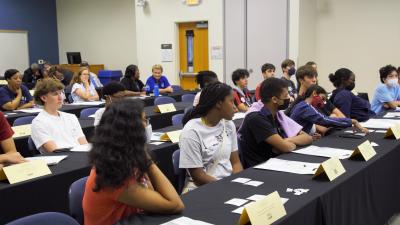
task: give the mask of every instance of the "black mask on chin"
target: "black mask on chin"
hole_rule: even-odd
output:
[[[285,110],[289,107],[290,101],[289,97],[288,99],[283,99],[284,101],[283,105],[279,105],[278,108],[278,110]]]
[[[355,83],[352,83],[347,86],[346,87],[345,89],[351,91],[355,88]]]

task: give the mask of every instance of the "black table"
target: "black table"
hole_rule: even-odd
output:
[[[367,162],[355,160],[341,160],[346,170],[344,174],[332,182],[327,181],[327,179],[312,179],[312,175],[302,175],[256,169],[250,168],[232,176],[204,186],[182,196],[186,208],[183,215],[191,218],[215,224],[237,224],[240,215],[230,212],[238,207],[223,203],[235,197],[244,199],[254,194],[268,194],[277,190],[281,197],[289,198],[289,201],[284,205],[288,214],[273,224],[298,225],[322,224],[327,225],[353,225],[364,224],[369,225],[384,224],[395,213],[400,211],[400,162],[400,147],[399,142],[392,139],[383,139],[384,133],[373,133],[362,139],[352,139],[338,138],[337,134],[344,131],[338,131],[314,143],[319,146],[328,146],[347,149],[353,149],[367,139],[381,145],[375,148],[377,155]],[[118,224],[159,224],[181,216],[182,215],[168,216],[155,215],[151,216],[138,216],[123,220]],[[327,158],[290,153],[278,156],[282,159],[319,163],[325,161]],[[255,187],[229,182],[238,177],[244,177],[264,182],[262,186]],[[286,192],[287,188],[299,188],[310,189],[309,193],[298,196]]]
[[[179,91],[175,91],[172,93],[165,93],[161,95],[164,96],[168,96],[174,98],[177,102],[181,102],[181,99],[182,95],[187,94],[196,94],[199,90],[190,91],[180,90]],[[154,99],[157,97],[151,96],[143,99],[145,106],[153,106],[154,104]]]

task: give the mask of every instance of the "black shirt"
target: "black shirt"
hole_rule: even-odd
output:
[[[286,82],[288,86],[288,90],[290,97],[295,98],[295,94],[297,94],[296,87],[293,81],[291,80],[289,80],[284,77],[280,78]]]
[[[120,82],[121,84],[125,86],[125,88],[129,91],[137,92],[141,92],[143,89],[144,85],[142,81],[140,80],[135,80],[135,81],[130,78],[128,78],[124,77]]]
[[[272,145],[268,144],[265,140],[269,137],[275,134],[279,134],[280,136],[284,137],[283,132],[281,131],[279,123],[275,120],[270,112],[266,108],[262,108],[260,111],[254,112],[249,113],[245,118],[238,132],[238,140],[239,146],[243,167],[246,168],[254,166],[266,161],[270,158],[278,155],[272,151],[273,147]]]
[[[43,78],[42,72],[41,70],[37,71],[39,72],[39,75],[37,77],[31,68],[29,68],[25,70],[24,73],[22,80],[22,82],[29,88],[27,89],[31,89],[35,87],[36,81]]]

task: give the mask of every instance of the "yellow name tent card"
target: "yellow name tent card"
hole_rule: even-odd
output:
[[[8,84],[6,80],[0,80],[0,85],[7,85]]]
[[[46,175],[51,174],[51,172],[45,161],[41,160],[34,160],[36,161],[27,162],[19,164],[17,164],[5,167],[0,171],[0,178],[7,179],[8,179],[9,183],[12,184],[28,180],[42,176]]]
[[[164,133],[160,138],[161,141],[171,141],[173,143],[177,143],[179,142],[179,138],[182,131],[183,130],[176,130],[178,131],[173,131]]]
[[[396,123],[396,124],[388,128],[388,129],[385,134],[385,138],[389,138],[394,136],[397,141],[400,137],[400,123]]]
[[[242,213],[239,219],[238,225],[242,225],[246,224],[250,221],[252,225],[267,225],[271,224],[282,217],[286,215],[286,211],[284,207],[281,199],[277,191],[275,191],[264,198],[255,202],[250,203],[245,205]]]
[[[154,111],[155,112],[166,113],[171,112],[175,112],[176,110],[175,106],[173,105],[175,104],[170,103],[168,104],[164,104],[155,106]]]
[[[28,125],[24,125],[16,126],[12,127],[12,128],[14,132],[13,138],[21,137],[26,136],[30,136],[31,134],[31,124],[26,124]]]
[[[345,173],[345,170],[339,159],[335,158],[331,158],[321,163],[317,170],[313,176],[313,178],[317,177],[321,175],[326,174],[329,180],[332,181],[341,175]]]
[[[364,142],[355,149],[350,157],[351,158],[357,157],[357,156],[361,155],[364,160],[367,161],[372,158],[372,157],[376,155],[376,152],[373,147],[369,140],[368,140]]]

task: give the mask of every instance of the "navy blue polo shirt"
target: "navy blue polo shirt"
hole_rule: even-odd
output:
[[[10,90],[7,85],[0,88],[0,105],[2,110],[5,110],[2,106],[7,103],[13,101],[16,97],[18,95],[11,90]],[[23,85],[21,85],[22,96],[21,99],[19,106],[20,106],[29,102],[33,100],[33,98],[30,93],[27,87]]]

